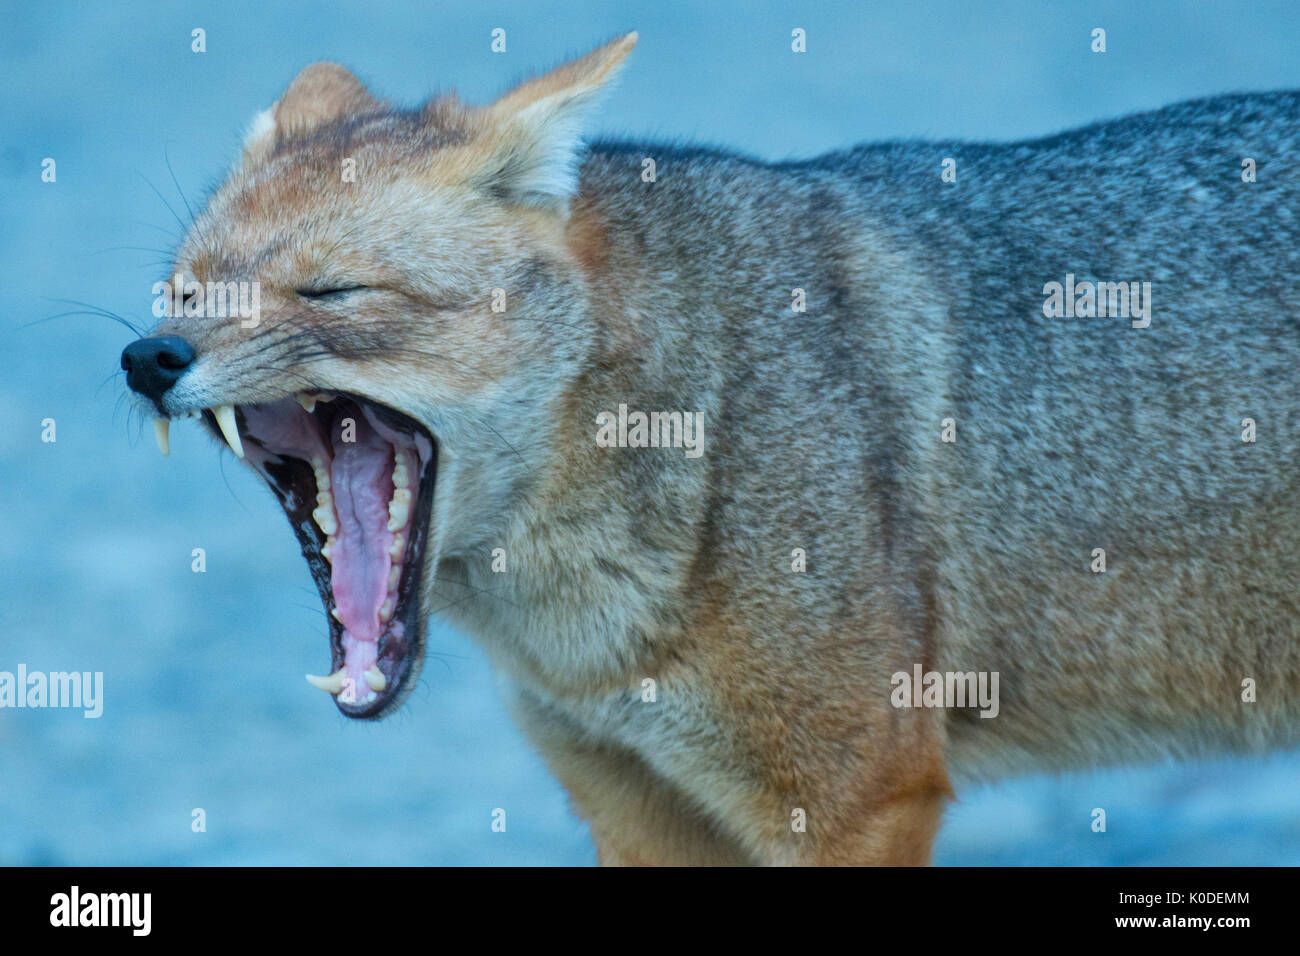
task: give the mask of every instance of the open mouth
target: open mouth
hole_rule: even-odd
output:
[[[207,424],[263,475],[286,510],[329,616],[331,663],[329,676],[307,678],[312,684],[332,694],[340,711],[353,718],[377,718],[398,706],[413,687],[423,661],[422,574],[437,467],[437,442],[425,428],[404,414],[354,395],[339,393],[313,393],[270,403],[203,411]]]

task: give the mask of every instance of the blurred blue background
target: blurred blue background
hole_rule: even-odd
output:
[[[171,459],[159,458],[148,425],[126,413],[117,355],[132,335],[107,320],[76,315],[29,325],[70,308],[52,300],[76,298],[150,324],[151,283],[164,277],[177,223],[157,193],[186,218],[180,188],[193,206],[235,158],[245,125],[310,61],[333,58],[351,67],[380,94],[408,103],[447,87],[476,102],[627,29],[642,37],[594,132],[705,141],[770,158],[806,157],[873,137],[1025,138],[1186,98],[1234,90],[1300,87],[1300,6],[1295,3],[818,3],[814,13],[790,2],[365,3],[41,4],[6,4],[0,148],[0,307],[6,342],[0,437],[0,669],[104,671],[105,711],[98,721],[71,710],[0,710],[0,864],[585,864],[595,860],[585,827],[568,812],[563,793],[503,714],[485,658],[466,638],[435,622],[422,684],[400,714],[377,725],[348,722],[301,675],[327,667],[324,616],[292,535],[271,496],[190,424],[173,427]],[[936,845],[938,864],[1300,864],[1300,754],[1028,778],[960,791]],[[1090,53],[1089,31],[1107,29],[1108,53]],[[790,53],[791,28],[807,30],[808,53]],[[1091,808],[1107,809],[1108,833],[1090,832]],[[489,52],[492,28],[507,29],[507,54]],[[190,572],[192,548],[207,549],[207,573]],[[191,53],[190,30],[206,29],[207,53]],[[507,833],[490,831],[494,807],[508,810]],[[57,183],[40,181],[43,158],[57,160]],[[57,442],[42,443],[40,422],[56,419]],[[207,832],[191,832],[191,810],[206,810]]]

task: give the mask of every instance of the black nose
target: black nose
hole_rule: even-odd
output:
[[[121,366],[127,373],[127,384],[133,390],[157,403],[171,386],[177,381],[194,360],[196,351],[185,339],[173,335],[140,339],[125,347],[121,357]]]

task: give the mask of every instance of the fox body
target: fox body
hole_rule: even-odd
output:
[[[435,437],[438,449],[419,599],[480,641],[501,674],[516,717],[565,785],[606,863],[924,863],[953,783],[1028,769],[1293,745],[1300,741],[1300,478],[1300,213],[1292,158],[1300,151],[1300,93],[1242,95],[1200,100],[1023,144],[889,143],[778,165],[711,150],[579,140],[593,97],[636,42],[630,34],[479,109],[441,98],[413,111],[383,105],[340,66],[310,66],[253,128],[240,163],[197,219],[175,262],[186,277],[260,282],[260,327],[173,315],[156,332],[192,342],[195,359],[153,406],[164,418],[225,404],[247,409],[306,392],[352,393],[404,413]],[[694,458],[676,447],[605,447],[596,433],[621,408],[699,415],[704,451]],[[997,676],[997,715],[897,691],[899,675],[973,671]],[[1125,283],[1136,319],[1076,302],[1087,283]],[[1069,315],[1053,315],[1051,283],[1070,288]]]

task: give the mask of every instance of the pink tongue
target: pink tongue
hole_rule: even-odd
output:
[[[331,488],[338,520],[338,528],[331,554],[332,584],[336,607],[346,630],[352,637],[365,642],[376,642],[382,630],[378,612],[387,596],[393,534],[387,530],[389,502],[393,494],[392,477],[393,455],[391,446],[370,427],[363,415],[337,422],[331,435],[334,455],[331,467]],[[355,437],[355,441],[343,441],[344,437]],[[363,688],[358,696],[366,696]]]

